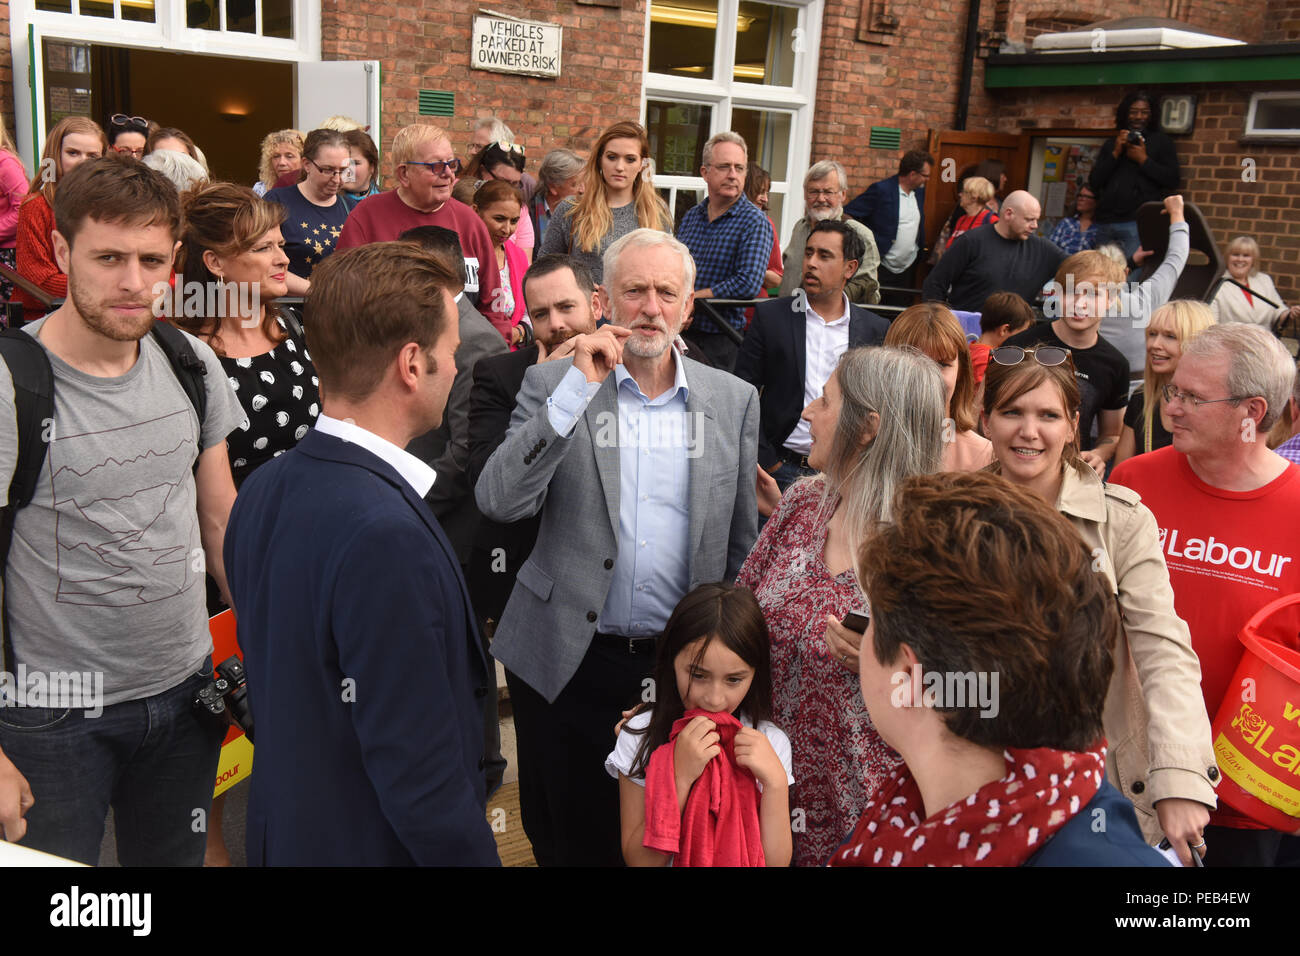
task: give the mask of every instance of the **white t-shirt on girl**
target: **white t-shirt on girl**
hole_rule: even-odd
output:
[[[605,770],[616,779],[622,774],[638,785],[645,786],[644,774],[633,776],[630,771],[637,752],[644,738],[644,733],[637,733],[632,731],[643,731],[650,723],[651,711],[647,709],[629,719],[619,734],[614,749],[605,760]],[[787,735],[770,721],[761,721],[756,729],[766,736],[787,774],[787,783],[793,786],[791,748]],[[739,714],[738,718],[744,727],[753,727],[748,715]]]

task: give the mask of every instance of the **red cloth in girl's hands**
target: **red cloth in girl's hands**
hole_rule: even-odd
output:
[[[735,762],[734,739],[742,724],[732,715],[691,709],[673,724],[669,742],[658,747],[651,756],[646,773],[646,822],[643,846],[674,855],[673,866],[765,866],[759,818],[759,795],[757,783],[751,772]],[[693,787],[679,815],[673,749],[678,734],[697,716],[704,716],[715,722],[722,754],[710,761]]]
[[[1006,775],[981,787],[976,793],[923,820],[924,807],[918,787],[905,766],[895,770],[867,804],[851,837],[830,861],[830,866],[1020,866],[1097,795],[1105,770],[1105,741],[1092,751],[1074,752],[1046,748],[1005,750]]]

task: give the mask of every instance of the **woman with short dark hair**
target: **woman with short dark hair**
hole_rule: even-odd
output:
[[[905,761],[873,794],[863,808],[855,830],[830,863],[837,866],[1161,866],[1166,862],[1144,842],[1129,802],[1104,779],[1103,707],[1114,664],[1112,653],[1120,628],[1111,595],[1083,540],[1031,492],[983,472],[910,477],[899,490],[891,519],[859,550],[856,563],[862,583],[872,595],[873,614],[861,655],[861,695],[880,734]]]
[[[288,292],[294,295],[304,295],[308,292],[313,268],[333,253],[351,208],[340,197],[343,176],[351,167],[349,145],[344,133],[333,130],[315,129],[306,136],[298,184],[270,189],[263,198],[284,207],[286,214],[282,229],[290,261]]]

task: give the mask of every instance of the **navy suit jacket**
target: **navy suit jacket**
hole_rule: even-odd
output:
[[[482,706],[488,673],[455,554],[427,505],[389,464],[358,446],[312,429],[295,448],[257,470],[244,482],[229,519],[223,554],[237,616],[255,725],[256,758],[248,814],[248,858],[250,865],[492,865],[500,862],[485,814]]]
[[[882,261],[892,247],[898,232],[899,208],[899,176],[895,175],[871,185],[844,208],[846,214],[864,224],[873,233]],[[924,216],[925,187],[918,187],[915,192],[920,217],[917,236],[918,253],[924,246],[926,233]]]
[[[758,452],[758,464],[767,469],[781,457],[784,443],[796,426],[805,405],[806,345],[806,314],[792,309],[797,296],[787,296],[760,303],[739,351],[734,370],[735,375],[755,386],[760,391],[760,426]],[[850,303],[849,348],[882,344],[889,325],[885,319],[861,306]]]

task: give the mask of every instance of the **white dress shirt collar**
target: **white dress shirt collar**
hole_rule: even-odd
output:
[[[436,472],[424,462],[383,438],[349,421],[336,419],[321,413],[314,426],[318,431],[357,445],[377,456],[395,469],[398,473],[413,489],[421,499],[428,494],[436,479]]]

